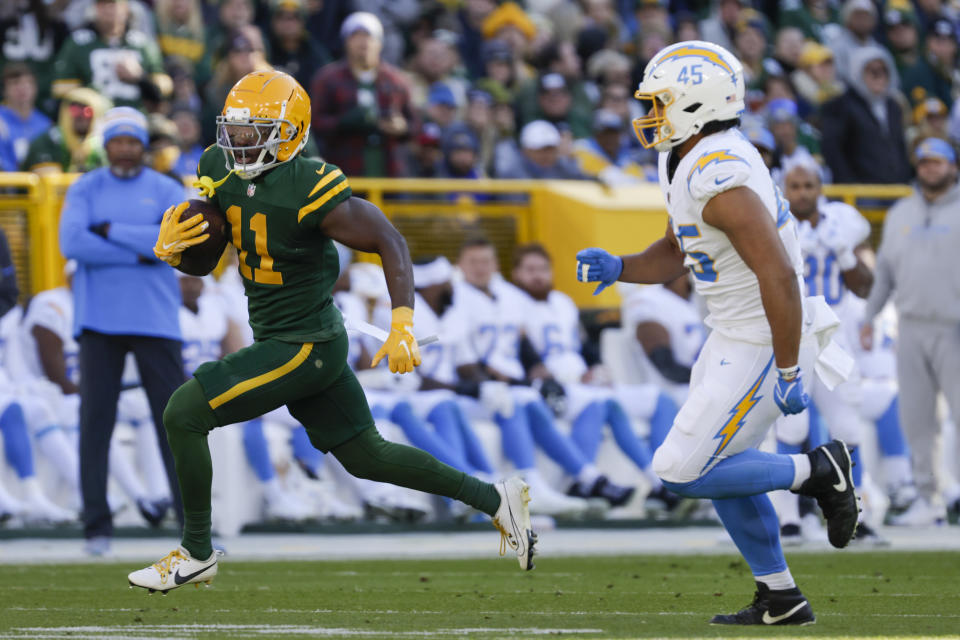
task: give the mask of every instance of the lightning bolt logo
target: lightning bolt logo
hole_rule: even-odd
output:
[[[756,395],[763,383],[769,371],[773,361],[773,356],[767,364],[757,379],[751,386],[730,412],[730,416],[713,438],[721,441],[704,468],[705,469],[716,460],[732,439],[743,425],[749,412],[764,397]]]
[[[685,57],[689,56],[702,58],[724,69],[733,76],[735,73],[731,66],[716,52],[705,48],[693,46],[682,46],[664,55],[657,61],[656,66],[670,59]]]
[[[702,154],[695,162],[688,175],[688,186],[695,173],[701,173],[710,165],[716,163],[738,161],[749,165],[746,160],[732,153],[728,150],[721,150]]]

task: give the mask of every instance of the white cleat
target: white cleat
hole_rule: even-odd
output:
[[[920,527],[945,525],[946,521],[946,507],[941,504],[932,504],[926,497],[918,496],[907,510],[902,513],[890,517],[889,524],[893,526]]]
[[[20,515],[25,522],[32,524],[36,523],[63,524],[77,521],[77,514],[52,502],[42,494],[37,493],[23,501]]]
[[[293,522],[301,522],[309,519],[316,515],[309,505],[298,499],[298,497],[287,491],[281,491],[267,499],[265,512],[268,520],[277,520]]]
[[[158,591],[165,595],[167,591],[189,584],[194,583],[198,587],[201,582],[209,586],[218,571],[218,558],[222,552],[215,550],[207,560],[198,560],[192,557],[188,551],[181,546],[171,552],[152,565],[140,570],[132,572],[128,576],[129,585],[145,588],[151,594]]]
[[[507,546],[515,550],[520,566],[524,571],[534,569],[533,559],[537,537],[532,528],[529,507],[530,498],[528,485],[519,477],[512,477],[494,485],[501,498],[501,503],[493,519],[493,524],[501,533],[500,556],[505,555]]]

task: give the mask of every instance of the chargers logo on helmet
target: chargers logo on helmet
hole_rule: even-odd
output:
[[[722,47],[706,41],[686,41],[667,47],[648,64],[635,97],[643,103],[647,111],[646,115],[633,121],[634,129],[643,146],[666,152],[699,132],[707,122],[735,119],[745,109],[744,98],[745,91],[742,66],[738,59]]]

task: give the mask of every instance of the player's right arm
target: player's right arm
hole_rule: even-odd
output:
[[[583,282],[600,282],[593,295],[599,294],[603,289],[617,281],[645,284],[661,284],[671,281],[684,274],[688,268],[684,266],[684,257],[671,226],[668,224],[664,237],[657,240],[641,253],[622,256],[615,256],[602,249],[596,248],[585,249],[577,254],[578,265],[576,278]]]
[[[64,355],[62,338],[53,331],[41,325],[37,324],[31,328],[31,333],[36,343],[40,364],[46,378],[60,387],[64,394],[72,394],[80,392],[78,386],[69,379],[67,372],[66,359]]]

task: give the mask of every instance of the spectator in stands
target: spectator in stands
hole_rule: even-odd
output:
[[[496,164],[497,177],[517,179],[585,179],[571,158],[562,155],[560,149],[562,143],[561,134],[553,124],[544,120],[537,120],[525,125],[520,134],[520,143],[521,151],[503,155],[502,160]]]
[[[918,59],[914,65],[904,71],[901,84],[903,92],[907,95],[912,104],[917,104],[928,96],[937,97],[948,106],[952,104],[960,88],[960,71],[957,67],[958,37],[956,26],[949,19],[941,17],[932,22],[925,39],[925,54]]]
[[[431,86],[427,98],[425,113],[427,119],[437,124],[443,130],[447,129],[456,119],[457,115],[457,103],[453,91],[445,83],[439,82]]]
[[[410,87],[411,103],[414,109],[424,109],[430,88],[436,83],[442,82],[452,90],[458,105],[463,104],[466,92],[466,83],[455,74],[459,64],[459,55],[456,48],[456,36],[450,32],[438,30],[422,40],[418,43],[416,52],[408,67]]]
[[[515,91],[525,81],[534,76],[526,68],[518,55],[512,50],[510,45],[505,40],[493,39],[484,42],[482,47],[483,77],[495,82],[508,91]]]
[[[252,0],[222,0],[218,3],[216,18],[210,21],[210,27],[207,31],[208,44],[207,49],[216,57],[222,57],[223,53],[228,46],[231,38],[237,31],[243,31],[249,27],[254,26],[254,6]]]
[[[748,88],[762,88],[766,73],[764,65],[768,46],[768,26],[762,14],[752,9],[740,12],[740,20],[736,26],[734,41],[734,51],[743,65],[744,71],[744,81]]]
[[[799,118],[797,105],[794,101],[782,98],[770,101],[767,106],[768,120],[768,126],[776,142],[780,166],[785,165],[800,155],[814,155],[820,153],[819,141],[817,137],[817,132]]]
[[[292,76],[304,87],[309,86],[309,82],[316,70],[330,62],[331,58],[324,45],[307,31],[305,8],[303,0],[273,0],[272,5],[273,10],[271,20],[270,43],[270,61],[276,69],[284,71]]]
[[[922,140],[929,138],[938,138],[942,140],[949,140],[949,132],[948,111],[946,105],[936,97],[929,97],[914,108],[913,113],[913,126],[908,129],[907,134],[908,149],[912,149]]]
[[[877,26],[877,9],[871,0],[845,0],[841,13],[842,25],[833,25],[829,28],[824,30],[824,43],[833,51],[838,71],[845,81],[850,81],[852,70],[851,64],[852,54],[855,50],[868,46],[879,47],[880,43],[872,36]]]
[[[177,125],[161,114],[149,114],[148,119],[148,132],[147,165],[155,171],[178,181],[182,181],[184,177],[177,173],[175,169],[180,156],[179,135]]]
[[[482,33],[485,40],[497,39],[505,41],[519,58],[524,58],[536,34],[536,27],[530,18],[517,2],[505,2],[492,11],[484,20],[482,26]]]
[[[346,57],[323,68],[314,76],[310,90],[313,107],[313,132],[317,135],[324,157],[341,168],[347,176],[402,176],[403,143],[417,127],[411,107],[407,83],[400,71],[380,58],[383,33],[380,21],[372,14],[359,12],[350,15],[342,25],[341,34],[345,42]]]
[[[634,3],[634,16],[638,25],[640,26],[642,30],[655,29],[662,31],[667,31],[670,29],[671,19],[668,0],[636,0]],[[692,23],[696,28],[696,21],[692,19]]]
[[[799,67],[801,55],[805,44],[802,31],[794,27],[785,27],[778,30],[775,37],[772,59],[780,66],[782,75],[790,75]]]
[[[780,14],[780,27],[795,27],[800,29],[806,39],[810,41],[823,42],[825,26],[839,21],[834,3],[827,0],[803,0],[798,6],[783,9]]]
[[[675,31],[675,41],[698,40],[703,39],[700,29],[700,24],[694,14],[685,10],[681,10],[674,15]]]
[[[184,380],[178,319],[179,289],[173,271],[152,256],[163,211],[184,199],[182,185],[143,166],[147,137],[146,118],[131,107],[117,107],[103,117],[103,139],[110,166],[92,171],[73,183],[68,190],[60,222],[60,247],[66,257],[79,262],[73,285],[75,308],[74,331],[80,345],[80,449],[84,531],[87,553],[99,555],[109,552],[113,521],[106,497],[108,449],[115,422],[125,356],[132,351],[149,401],[173,495],[179,500],[179,491],[161,416],[170,396]]]
[[[820,108],[822,104],[842,94],[844,90],[844,84],[837,78],[836,67],[832,51],[828,47],[816,42],[806,42],[799,61],[799,67],[790,77],[791,82],[797,93],[799,99],[806,103],[813,116],[807,117],[816,124],[819,120]]]
[[[16,0],[15,10],[0,20],[0,58],[6,63],[21,62],[29,65],[35,77],[38,88],[37,104],[46,115],[53,116],[56,112],[56,104],[51,95],[51,88],[54,72],[54,61],[57,53],[68,36],[68,28],[45,0]]]
[[[490,93],[480,88],[470,89],[467,95],[467,104],[464,116],[464,123],[478,141],[479,147],[479,164],[485,174],[492,174],[492,163],[495,147],[500,138],[500,133],[494,123],[494,99]]]
[[[422,1],[418,0],[354,0],[349,3],[355,12],[366,12],[378,17],[383,27],[382,59],[395,66],[403,65],[405,44],[408,34],[408,30],[415,22],[420,13]]]
[[[946,512],[938,485],[941,425],[937,415],[937,396],[943,392],[953,416],[960,415],[960,335],[960,297],[948,292],[957,292],[959,271],[955,268],[955,249],[960,239],[960,218],[956,215],[960,202],[956,152],[947,142],[937,139],[922,141],[917,150],[917,187],[914,193],[898,201],[887,213],[877,259],[874,280],[867,302],[861,327],[861,346],[870,350],[873,342],[873,320],[892,297],[898,316],[897,371],[901,422],[911,451],[915,481],[919,496],[905,512],[895,517],[893,522],[900,525],[927,526],[945,522]]]
[[[580,171],[586,176],[594,178],[610,186],[639,183],[648,180],[656,181],[656,174],[646,175],[644,168],[638,164],[627,140],[626,123],[621,116],[611,111],[599,109],[594,116],[592,137],[578,140],[574,145],[573,155]]]
[[[48,130],[54,123],[36,108],[37,88],[36,80],[29,65],[19,62],[10,62],[3,66],[3,102],[0,106],[0,171],[17,171],[27,152],[31,141]]]
[[[57,126],[52,127],[32,141],[21,165],[22,170],[38,173],[81,172],[101,166],[105,163],[101,139],[97,130],[97,123],[110,104],[95,90],[83,87],[78,87],[69,91],[61,101]]]
[[[220,113],[227,95],[236,82],[250,72],[267,70],[271,68],[265,57],[265,48],[259,29],[251,25],[247,25],[229,36],[225,43],[211,81],[204,89],[204,109],[202,118],[203,138],[209,143],[215,141],[216,117]]]
[[[776,183],[780,184],[782,176],[781,167],[777,164],[775,154],[777,145],[773,135],[769,130],[758,123],[748,125],[744,125],[742,128],[743,133],[760,154],[766,167],[771,171],[771,176]]]
[[[92,87],[117,105],[125,105],[141,108],[145,101],[155,102],[172,91],[172,82],[164,70],[160,52],[155,42],[146,34],[128,27],[130,12],[127,0],[96,0],[94,21],[91,27],[73,31],[57,56],[55,67],[55,78],[52,89],[54,97],[61,98],[72,88],[79,86]]]
[[[2,317],[17,304],[19,294],[19,290],[16,278],[16,273],[10,248],[5,232],[0,227],[0,317]]]
[[[700,31],[704,40],[713,42],[729,50],[733,50],[733,42],[743,9],[751,4],[745,0],[718,0],[712,7],[709,16],[700,23]]]
[[[203,152],[204,148],[200,143],[201,128],[199,120],[193,110],[181,107],[172,110],[170,116],[177,128],[180,151],[178,159],[174,167],[174,172],[183,178],[195,176],[199,159]]]
[[[199,0],[156,0],[157,43],[165,60],[178,59],[202,85],[210,78],[211,56],[207,46],[206,29]]]
[[[569,86],[564,76],[558,73],[548,73],[540,77],[538,86],[537,103],[534,120],[547,120],[563,131],[569,131],[574,139],[585,137],[590,134],[589,112],[578,112],[573,109],[573,97]]]
[[[891,8],[884,15],[884,23],[886,27],[886,36],[898,73],[902,75],[907,69],[915,64],[919,58],[919,38],[915,13],[908,9],[898,8]]]
[[[445,133],[442,144],[443,160],[437,177],[468,179],[476,179],[483,176],[479,166],[479,144],[473,133],[464,124],[458,124],[453,126]]]
[[[485,40],[482,31],[482,26],[487,17],[497,8],[496,0],[466,0],[458,11],[457,17],[460,34],[459,49],[469,76],[473,79],[477,79],[486,75],[484,69],[486,61],[482,51]]]
[[[888,54],[877,47],[863,47],[854,52],[851,61],[851,85],[843,95],[825,104],[821,113],[822,152],[836,183],[907,183],[912,175],[905,144],[902,109],[894,98],[894,87],[892,83],[893,67]]]
[[[571,96],[571,112],[588,116],[592,112],[593,104],[587,86],[582,77],[581,61],[572,42],[552,39],[538,51],[534,61],[535,66],[544,74],[558,74],[564,78]],[[539,90],[537,79],[531,79],[523,84],[517,91],[516,104],[522,122],[537,119],[540,108],[538,104]],[[629,61],[626,62],[627,76],[629,78]]]
[[[432,122],[424,122],[418,135],[414,136],[409,147],[409,154],[410,160],[407,164],[409,170],[408,175],[415,178],[432,178],[438,176],[439,168],[443,158],[443,154],[440,146],[442,135],[439,125]]]

